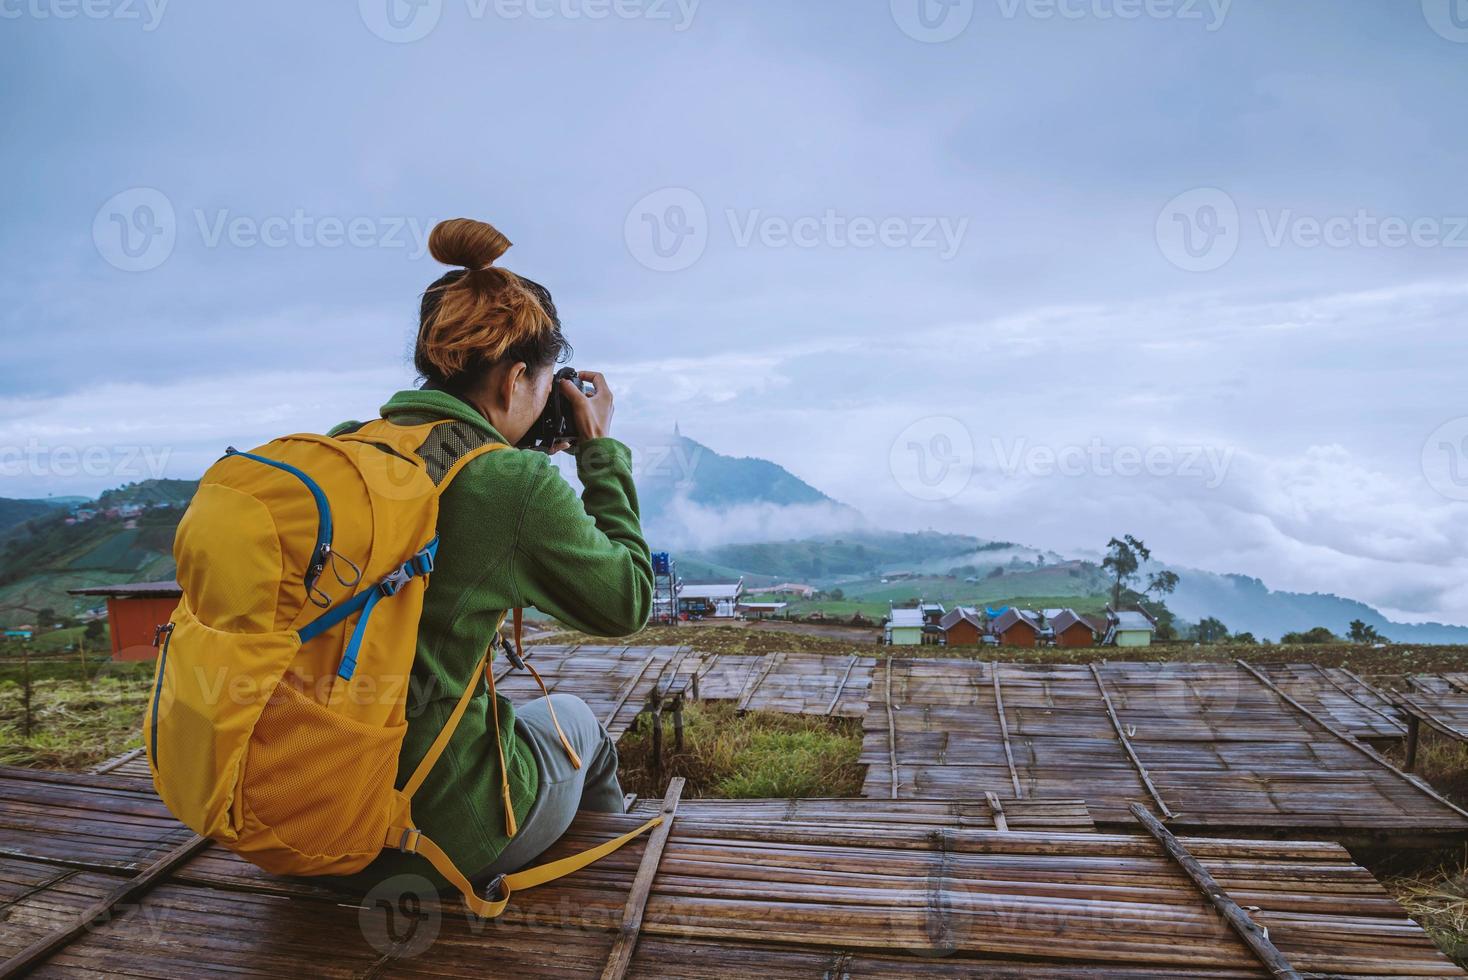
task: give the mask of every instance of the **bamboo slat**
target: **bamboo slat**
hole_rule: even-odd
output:
[[[910,829],[947,829],[1052,831],[1060,833],[1082,833],[1096,830],[1084,803],[1078,800],[1000,800],[995,795],[992,800],[979,801],[839,798],[817,799],[706,799],[682,800],[678,809],[683,818],[729,826],[747,824],[810,824],[826,827],[863,827],[889,830]],[[641,799],[629,811],[645,819],[659,812],[659,800]],[[1008,827],[998,825],[1001,814]]]
[[[629,977],[833,976],[838,977],[1262,977],[1268,974],[1157,841],[1146,833],[1110,834],[771,823],[727,823],[699,816],[693,802],[680,806],[649,888]],[[425,895],[410,903],[329,890],[326,882],[273,878],[217,847],[194,856],[146,894],[52,953],[38,974],[193,978],[204,974],[294,977],[502,975],[533,978],[598,977],[608,962],[649,844],[645,838],[560,881],[517,894],[507,914],[494,922],[475,921],[452,902]],[[1300,972],[1342,976],[1463,976],[1344,849],[1332,843],[1177,839]],[[76,917],[139,872],[115,856],[138,851],[160,835],[142,789],[107,775],[60,778],[0,769],[0,854],[30,848],[34,856],[0,858],[0,956],[9,956]],[[553,860],[638,825],[638,815],[583,814],[545,857]],[[16,812],[17,793],[45,806],[50,825],[36,832],[33,812]],[[44,856],[65,850],[79,867],[63,878]]]
[[[600,980],[621,980],[626,974],[638,941],[648,896],[656,877],[659,864],[676,816],[685,781],[682,777],[675,777],[670,782],[659,809],[662,822],[652,831],[625,905],[622,921]]]
[[[551,693],[571,693],[585,700],[594,713],[607,727],[613,738],[620,738],[636,719],[654,688],[668,680],[665,676],[685,658],[688,652],[684,647],[626,647],[585,645],[571,646],[533,645],[526,648]],[[505,661],[496,661],[496,690],[518,704],[541,697],[538,686],[527,672],[515,670]]]
[[[1405,720],[1391,700],[1346,668],[1327,668],[1312,664],[1272,664],[1259,666],[1259,670],[1281,690],[1339,729],[1358,739],[1376,742],[1395,742],[1406,734]]]
[[[1058,664],[991,664],[968,660],[902,659],[891,661],[891,715],[884,696],[875,700],[864,721],[865,738],[859,761],[869,766],[863,795],[888,798],[896,784],[902,797],[971,800],[991,791],[1007,803],[1018,796],[1016,780],[1030,798],[1084,799],[1097,823],[1112,828],[1131,824],[1130,802],[1164,800],[1174,815],[1170,827],[1243,834],[1321,835],[1354,843],[1375,836],[1394,846],[1428,846],[1468,836],[1468,816],[1274,684],[1238,664],[1113,663],[1097,666]]]

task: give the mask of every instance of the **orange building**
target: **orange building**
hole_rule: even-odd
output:
[[[1095,645],[1097,640],[1097,631],[1094,623],[1071,609],[1063,609],[1049,621],[1053,629],[1055,645],[1061,647],[1087,647]]]
[[[1041,632],[1037,614],[1027,610],[1023,611],[1010,607],[992,623],[992,631],[1001,646],[1024,647],[1033,647],[1038,646]]]
[[[946,646],[979,646],[985,631],[977,610],[970,607],[958,606],[946,613],[940,623]]]
[[[116,661],[140,661],[152,659],[157,652],[153,644],[156,627],[170,620],[182,594],[180,586],[173,581],[94,587],[69,590],[72,595],[106,597],[112,649],[112,659]]]

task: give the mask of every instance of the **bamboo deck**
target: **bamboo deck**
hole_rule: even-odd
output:
[[[990,791],[1004,800],[1038,798],[1083,799],[1102,828],[1129,825],[1129,804],[1140,801],[1173,826],[1199,831],[1377,840],[1400,846],[1468,836],[1468,816],[1300,703],[1245,664],[992,665],[968,660],[896,660],[879,668],[873,680],[861,759],[869,767],[863,795],[875,798],[975,799]]]
[[[646,837],[596,865],[541,889],[519,894],[500,921],[481,923],[429,896],[378,903],[331,892],[309,881],[272,878],[218,848],[175,850],[191,837],[135,779],[108,774],[73,775],[0,769],[0,956],[11,956],[40,940],[47,953],[36,976],[427,976],[618,977],[709,978],[740,975],[800,978],[1013,977],[1259,977],[1316,973],[1338,976],[1462,976],[1365,871],[1334,844],[1214,840],[1128,835],[718,821],[670,800],[671,825],[661,849]],[[587,846],[637,824],[638,817],[583,814],[550,856]],[[108,910],[105,901],[124,886],[140,893]],[[149,862],[171,851],[179,861],[165,872]],[[76,930],[84,909],[93,925]]]
[[[871,680],[876,661],[872,657],[823,655],[814,653],[779,652],[767,655],[702,654],[695,669],[698,679],[698,698],[706,700],[732,700],[743,711],[754,710],[860,718],[865,714]]]
[[[1451,672],[1447,673],[1412,675],[1406,679],[1412,689],[1432,693],[1451,693],[1468,694],[1468,672]]]
[[[1468,743],[1468,693],[1418,690],[1397,694],[1397,700],[1402,710],[1417,720],[1443,735]]]
[[[651,693],[660,686],[665,686],[687,669],[682,665],[693,656],[686,647],[551,646],[535,645],[526,648],[529,660],[540,673],[550,692],[572,693],[585,700],[615,739],[621,737],[643,709]],[[517,704],[542,696],[529,672],[516,670],[502,657],[495,661],[496,689]]]
[[[1082,800],[1003,800],[981,798],[976,802],[941,800],[803,799],[697,799],[680,802],[679,815],[722,825],[745,824],[811,824],[816,826],[1011,831],[1074,833],[1094,832],[1096,828]],[[641,799],[628,812],[648,818],[657,813],[658,800]]]
[[[1347,668],[1326,668],[1311,664],[1260,665],[1260,670],[1284,692],[1353,737],[1376,744],[1396,742],[1406,735],[1406,720],[1389,695]]]

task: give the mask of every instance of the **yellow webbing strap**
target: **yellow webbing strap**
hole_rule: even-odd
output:
[[[492,901],[479,897],[468,880],[440,848],[415,828],[396,827],[389,830],[384,845],[423,856],[460,892],[470,910],[481,917],[492,918],[501,915],[514,891],[532,888],[560,878],[605,857],[662,822],[663,817],[655,817],[632,831],[583,852],[500,878],[503,896]],[[503,745],[499,738],[498,708],[493,671],[490,667],[490,650],[485,651],[449,718],[403,788],[403,795],[411,799],[445,750],[475,694],[482,676],[487,682],[500,761],[502,794],[506,815],[507,837],[514,837],[518,830],[514,814]],[[578,770],[582,763],[559,724],[546,686],[538,672],[523,659],[523,610],[516,608],[514,612],[514,643],[516,653],[535,679],[545,697],[553,725],[571,762]],[[495,634],[504,626],[502,615]]]
[[[513,611],[514,645],[516,654],[537,683],[545,699],[551,720],[562,746],[574,768],[580,769],[582,763],[559,724],[549,692],[541,676],[533,665],[524,656],[522,640],[523,636],[523,608],[517,608]]]
[[[505,910],[512,895],[517,891],[533,888],[558,879],[587,866],[609,855],[647,831],[662,823],[664,817],[658,816],[629,832],[582,852],[545,864],[500,877],[501,893],[494,901],[481,898],[468,880],[456,867],[448,855],[428,838],[415,829],[391,830],[385,846],[397,847],[406,852],[422,855],[460,893],[471,912],[483,918],[495,918]]]
[[[410,798],[416,793],[447,746],[473,697],[478,686],[481,674],[485,671],[489,656],[487,651],[479,662],[456,706],[434,741],[405,785],[402,790],[403,795]]]

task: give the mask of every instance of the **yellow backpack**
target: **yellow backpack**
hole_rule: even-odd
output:
[[[362,869],[387,846],[422,855],[460,892],[472,913],[491,918],[503,912],[512,891],[549,881],[596,861],[661,821],[655,820],[586,852],[496,880],[490,897],[481,897],[448,856],[415,828],[410,800],[442,753],[481,682],[497,707],[487,650],[446,725],[403,787],[395,786],[423,596],[439,542],[435,532],[440,494],[468,463],[486,453],[508,449],[463,422],[441,421],[405,426],[378,420],[336,436],[288,435],[248,453],[232,449],[207,471],[178,528],[174,550],[183,597],[169,623],[158,627],[159,657],[143,731],[156,789],[172,813],[188,826],[273,873],[300,875],[348,874]],[[516,833],[507,777],[501,778],[510,837]],[[580,764],[562,732],[562,747]]]

